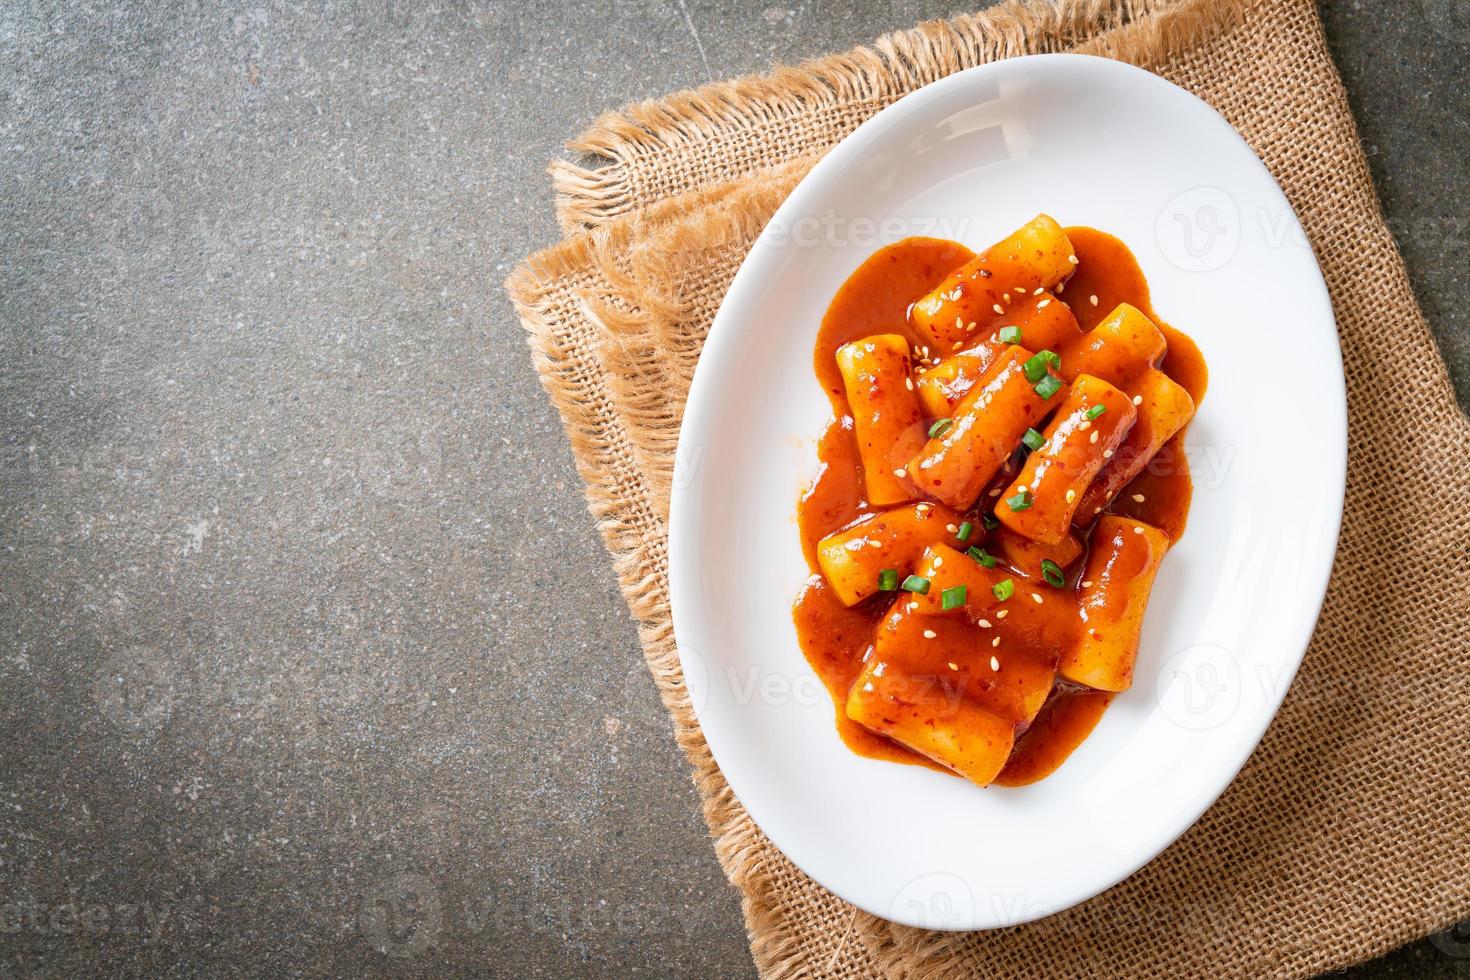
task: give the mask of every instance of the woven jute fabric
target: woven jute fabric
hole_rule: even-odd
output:
[[[711,86],[610,113],[570,145],[602,157],[599,166],[552,165],[566,241],[524,262],[507,286],[529,333],[535,364],[566,425],[588,496],[636,619],[647,659],[693,772],[722,867],[741,893],[754,959],[765,976],[1297,976],[1339,968],[1436,930],[1470,913],[1470,816],[1461,772],[1470,734],[1470,432],[1377,205],[1358,139],[1311,0],[1086,0],[1042,5],[1013,4],[883,37],[873,45],[760,77]],[[956,70],[1010,55],[1068,50],[1101,54],[1138,64],[1201,96],[1239,130],[1285,189],[1322,264],[1336,314],[1347,378],[1350,455],[1344,520],[1330,589],[1300,674],[1264,740],[1230,788],[1183,837],[1125,882],[1076,908],[1020,927],[983,933],[931,933],[895,926],[850,907],[808,879],[767,841],[731,792],[704,742],[683,687],[667,602],[666,515],[682,407],[708,326],[738,265],[769,216],[818,157],[865,119],[907,92]],[[1282,436],[1311,439],[1282,419]]]

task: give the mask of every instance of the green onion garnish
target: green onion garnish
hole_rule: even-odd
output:
[[[1041,563],[1042,576],[1048,583],[1057,588],[1063,588],[1065,585],[1065,578],[1061,568],[1056,563],[1049,559],[1043,559]]]
[[[1034,451],[1039,450],[1045,445],[1046,439],[1037,431],[1033,428],[1028,428],[1022,439],[1023,444],[1028,448]]]
[[[967,598],[967,586],[961,585],[943,589],[941,597],[941,606],[943,611],[949,611],[964,606]]]
[[[989,555],[984,549],[977,547],[972,547],[967,550],[967,554],[974,560],[982,566],[988,568],[992,568],[996,566],[998,560],[993,556]]]
[[[993,515],[993,514],[981,514],[982,526],[987,530],[993,530],[999,527],[999,523]]]
[[[956,533],[956,538],[962,542],[967,541],[973,532],[974,528],[972,523],[963,521],[960,525]]]
[[[996,599],[1000,601],[1007,601],[1014,593],[1014,584],[1012,580],[1008,578],[993,586],[992,592]]]
[[[1090,420],[1095,420],[1106,412],[1106,406],[1102,404],[1097,404],[1088,409],[1086,413],[1086,418]]]
[[[896,569],[888,568],[880,571],[878,577],[878,587],[880,591],[893,591],[897,589],[898,585],[898,574]]]
[[[923,595],[928,593],[930,586],[930,580],[926,578],[915,575],[910,575],[906,577],[901,586],[904,591]]]
[[[953,420],[949,418],[942,418],[935,421],[929,428],[928,433],[930,438],[937,438],[941,436],[951,428],[953,424]]]
[[[1006,502],[1012,511],[1023,511],[1030,508],[1033,502],[1032,494],[1029,491],[1023,490],[1013,496],[1006,498]]]
[[[1049,399],[1062,387],[1062,383],[1055,375],[1047,374],[1034,387],[1035,392],[1044,399]]]
[[[998,340],[1003,343],[1010,344],[1017,344],[1021,342],[1022,333],[1020,327],[1016,326],[1007,326],[1000,328],[997,336]]]
[[[1048,370],[1059,370],[1061,362],[1057,354],[1049,350],[1044,350],[1030,357],[1023,365],[1023,370],[1027,380],[1034,383],[1040,380],[1047,374]]]

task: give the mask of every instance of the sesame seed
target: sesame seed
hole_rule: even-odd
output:
[[[1049,299],[1044,299],[1037,303],[1037,310],[1044,308],[1050,304],[1051,300]]]
[[[1145,495],[1140,493],[1136,493],[1132,495],[1132,499],[1136,502],[1141,503],[1145,501]]]
[[[1090,433],[1089,442],[1094,444],[1098,442],[1099,433],[1095,430]]]
[[[1079,264],[1079,259],[1073,254],[1068,256],[1068,260],[1071,264],[1075,265]]]
[[[952,347],[952,351],[958,351],[962,346],[962,341],[956,341]]]
[[[955,323],[956,329],[963,329],[963,318],[957,315]]]
[[[993,305],[993,309],[996,314],[1003,314],[1004,310],[1002,306],[998,303]]]
[[[1106,449],[1103,453],[1104,459],[1111,459],[1115,452],[1111,449]]]
[[[995,488],[988,492],[990,493],[987,495],[993,498],[999,496],[1001,492],[1000,488]]]
[[[935,631],[926,628],[923,632],[923,636],[927,639],[934,639],[937,635]]]
[[[943,563],[943,557],[936,557],[933,563],[933,568],[937,569],[941,567]]]
[[[996,612],[997,619],[1001,619],[1005,618],[1008,614],[1008,610],[1002,609]]]
[[[874,549],[879,549],[883,547],[882,542],[876,539],[869,539],[868,546]]]
[[[905,380],[906,388],[911,391],[914,390],[914,386],[913,382],[912,377],[906,377]]]
[[[1068,488],[1065,495],[1066,501],[1069,504],[1075,501],[1076,495],[1076,491],[1072,488]]]
[[[894,470],[894,475],[901,479],[906,478],[907,474],[905,468],[899,468]]]
[[[1079,426],[1079,431],[1086,431],[1091,428],[1091,420],[1084,419]]]
[[[981,619],[977,621],[977,625],[983,628],[990,628],[992,624],[986,619]]]
[[[999,647],[1001,640],[1001,638],[998,634],[992,641],[992,647]]]
[[[946,530],[951,534],[957,534],[957,527],[954,523],[950,523],[946,525]]]
[[[1099,507],[1095,507],[1093,513],[1097,514],[1101,513],[1102,509],[1102,507],[1098,506]]]
[[[1041,295],[1044,291],[1044,287],[1038,287],[1034,290],[1033,295]]]
[[[948,662],[948,667],[953,671],[957,671],[958,669],[957,665],[953,662]]]
[[[1010,293],[1007,291],[1002,294],[1002,301],[1007,303],[1011,301]]]
[[[931,510],[933,505],[926,502],[924,502],[917,505],[916,509],[922,514],[926,514]]]
[[[990,659],[990,664],[992,671],[998,672],[1000,668],[999,660],[995,657],[993,655]]]
[[[918,610],[918,602],[912,601],[907,604],[907,611],[912,612]]]
[[[1132,400],[1133,403],[1136,407],[1142,404],[1143,399],[1141,395],[1135,395]]]
[[[1089,295],[1089,301],[1092,306],[1096,307],[1099,301],[1096,294]]]
[[[1035,593],[1031,593],[1031,597],[1035,603],[1039,605],[1043,603],[1043,599],[1039,594]]]
[[[1134,526],[1133,530],[1135,534],[1141,535],[1143,534],[1143,530],[1142,526]]]
[[[1091,580],[1085,580],[1080,583],[1082,588],[1088,588],[1092,587],[1093,583]]]

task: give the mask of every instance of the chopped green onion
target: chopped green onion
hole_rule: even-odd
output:
[[[1012,580],[1008,578],[993,586],[992,591],[996,599],[1000,601],[1005,601],[1012,597],[1014,593],[1014,584]]]
[[[953,420],[949,418],[942,418],[935,421],[929,428],[928,433],[930,438],[937,438],[941,436],[951,428],[953,424]]]
[[[1051,350],[1044,350],[1030,357],[1023,365],[1023,370],[1027,380],[1034,383],[1041,380],[1050,370],[1059,370],[1061,363],[1060,357]]]
[[[981,520],[983,527],[987,530],[993,530],[999,527],[999,523],[992,514],[981,514]]]
[[[898,574],[896,569],[888,568],[880,571],[878,577],[878,587],[880,591],[895,591],[898,587]]]
[[[1021,328],[1017,326],[1006,326],[999,329],[997,336],[998,340],[1003,343],[1010,344],[1020,344],[1022,336]]]
[[[977,547],[972,547],[967,550],[968,555],[983,567],[992,568],[996,566],[998,560],[993,556],[988,554],[984,549]]]
[[[1032,494],[1029,491],[1023,490],[1013,496],[1006,498],[1006,502],[1012,511],[1023,511],[1030,508],[1033,502]]]
[[[906,577],[901,586],[904,591],[923,595],[928,593],[930,586],[930,580],[926,578],[915,575],[910,575]]]
[[[1044,399],[1049,399],[1061,389],[1063,383],[1055,376],[1047,373],[1034,387],[1035,392]]]
[[[962,542],[967,541],[973,532],[974,528],[972,523],[963,521],[960,525],[956,533],[956,538]]]
[[[1049,559],[1043,559],[1041,563],[1042,576],[1048,583],[1057,588],[1063,588],[1065,584],[1065,578],[1062,569],[1056,563]]]
[[[1088,409],[1086,413],[1086,418],[1090,420],[1095,420],[1106,412],[1106,406],[1102,404],[1097,404]]]
[[[1042,448],[1046,444],[1046,439],[1037,431],[1033,428],[1028,428],[1022,439],[1023,444],[1028,448],[1034,451]]]
[[[941,607],[943,611],[949,611],[964,606],[967,598],[967,586],[961,585],[943,589],[941,596]]]

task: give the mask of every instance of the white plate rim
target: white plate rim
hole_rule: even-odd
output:
[[[1035,914],[1023,913],[1001,919],[983,914],[962,922],[940,925],[906,918],[869,901],[840,882],[825,880],[809,867],[801,853],[786,846],[781,831],[770,822],[763,806],[751,804],[745,773],[725,768],[721,752],[727,733],[709,731],[697,697],[693,704],[708,746],[735,794],[775,846],[818,883],[868,912],[901,924],[958,931],[1009,927],[1054,914],[1093,897],[1131,876],[1184,834],[1232,784],[1274,720],[1306,653],[1326,594],[1335,557],[1345,495],[1347,463],[1346,385],[1330,296],[1314,256],[1315,278],[1300,284],[1320,306],[1321,321],[1331,328],[1334,362],[1329,373],[1338,382],[1328,401],[1336,416],[1329,432],[1319,433],[1327,442],[1323,449],[1335,464],[1334,493],[1328,518],[1331,528],[1324,560],[1315,561],[1303,591],[1314,599],[1310,611],[1300,616],[1290,646],[1298,652],[1285,667],[1281,685],[1251,736],[1240,741],[1216,790],[1200,800],[1197,808],[1159,833],[1155,846],[1140,850],[1135,860],[1122,863],[1104,880],[1078,890],[1065,902]],[[1294,211],[1272,175],[1241,136],[1214,108],[1193,94],[1145,70],[1110,59],[1069,53],[1021,56],[975,67],[942,78],[900,99],[859,126],[819,161],[791,192],[751,248],[731,284],[710,329],[690,387],[680,431],[680,447],[697,440],[717,409],[703,394],[715,369],[739,339],[739,311],[781,257],[770,243],[770,229],[812,209],[829,174],[851,165],[867,148],[872,135],[896,115],[987,75],[1030,70],[1047,62],[1093,62],[1099,71],[1133,75],[1143,84],[1191,101],[1222,130],[1222,137],[1239,145],[1273,188],[1283,212],[1296,220]],[[699,633],[698,613],[683,600],[703,559],[683,545],[698,506],[691,487],[676,480],[670,499],[668,570],[672,620],[682,668],[689,673],[681,638]]]

